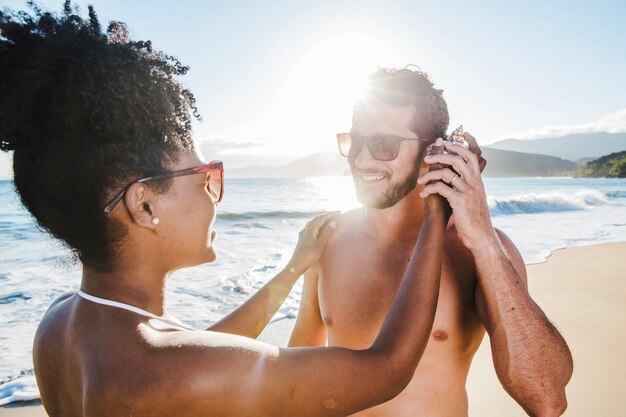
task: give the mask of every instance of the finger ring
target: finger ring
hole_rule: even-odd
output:
[[[456,178],[457,180],[458,175],[456,174],[449,180],[448,184],[451,185],[452,185],[453,182]]]

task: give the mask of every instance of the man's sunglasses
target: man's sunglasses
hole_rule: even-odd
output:
[[[365,143],[371,156],[376,160],[385,161],[390,161],[395,159],[398,155],[401,143],[406,140],[428,141],[427,139],[417,138],[407,138],[390,135],[378,135],[370,137],[365,137],[355,133],[336,133],[340,153],[345,157],[352,158],[357,156]]]
[[[185,169],[156,175],[144,178],[131,182],[126,186],[108,203],[104,209],[104,213],[109,213],[121,200],[130,186],[136,183],[144,183],[149,181],[160,180],[182,176],[205,173],[208,173],[207,186],[207,190],[213,198],[216,204],[221,201],[224,193],[224,170],[222,161],[213,161],[205,165]]]

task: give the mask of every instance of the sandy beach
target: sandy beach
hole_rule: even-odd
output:
[[[556,252],[545,263],[528,266],[529,286],[533,297],[563,334],[571,348],[575,364],[574,374],[567,390],[569,406],[565,416],[584,417],[595,416],[618,417],[626,415],[626,402],[624,378],[626,367],[626,242],[564,249]],[[470,408],[469,415],[479,417],[513,417],[526,415],[502,389],[494,373],[487,337],[475,358],[467,383]],[[286,343],[294,320],[282,320],[269,326],[260,338],[283,347]],[[0,408],[0,417],[9,416],[47,416],[42,406],[37,403],[25,404],[14,404]]]
[[[570,417],[626,417],[626,402],[624,378],[626,367],[626,243],[616,243],[572,248],[556,251],[545,263],[528,266],[529,288],[532,296],[550,318],[568,342],[574,358],[574,374],[567,388],[568,409],[564,415]],[[496,417],[500,416],[513,417],[526,415],[502,389],[493,370],[489,346],[486,338],[477,354],[470,372],[467,385],[470,404],[470,416]]]

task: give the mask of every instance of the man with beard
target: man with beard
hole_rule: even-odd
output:
[[[430,340],[412,380],[398,397],[382,405],[360,412],[357,416],[468,416],[468,403],[465,385],[471,362],[486,332],[489,336],[495,368],[503,387],[531,416],[560,416],[566,408],[565,386],[572,374],[572,358],[566,343],[528,293],[525,267],[519,252],[507,236],[492,227],[480,172],[484,164],[474,137],[464,134],[471,149],[443,142],[449,122],[446,102],[425,73],[408,69],[380,69],[371,76],[369,94],[355,105],[351,132],[337,135],[341,152],[348,160],[358,197],[365,207],[342,214],[321,259],[306,272],[300,309],[289,346],[342,346],[356,349],[368,347],[376,336],[393,300],[415,244],[422,223],[425,197],[436,192],[446,198],[453,212],[446,234],[438,305]],[[424,157],[427,146],[433,142],[447,151]]]

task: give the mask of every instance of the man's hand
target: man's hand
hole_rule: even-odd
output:
[[[455,224],[461,240],[468,249],[472,250],[481,246],[490,240],[497,240],[490,218],[484,187],[481,176],[481,171],[487,162],[480,156],[480,150],[474,138],[470,135],[466,134],[471,151],[462,146],[447,142],[444,142],[445,149],[452,153],[426,156],[424,160],[430,165],[438,164],[450,166],[445,168],[431,170],[418,180],[418,184],[426,184],[420,194],[423,199],[433,194],[438,194],[446,198],[451,207],[454,214]]]
[[[476,155],[480,169],[481,174],[486,166],[487,162],[482,155],[482,151],[475,138],[469,133],[465,132],[464,137],[469,146],[469,150]]]

